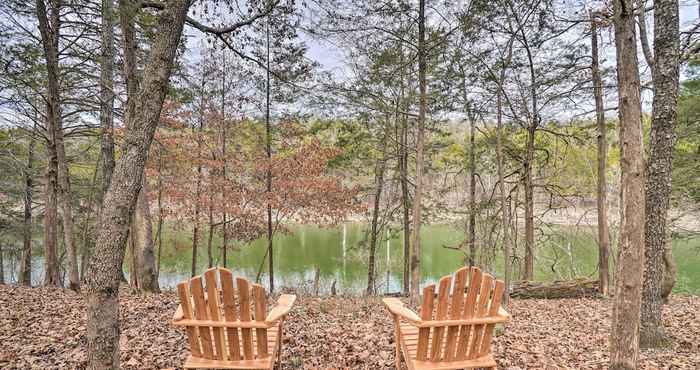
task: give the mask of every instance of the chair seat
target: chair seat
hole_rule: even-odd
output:
[[[271,369],[274,356],[270,356],[264,359],[233,361],[214,360],[196,357],[189,355],[184,365],[184,369]]]
[[[419,330],[415,326],[405,323],[401,323],[400,327],[401,337],[401,346],[405,356],[406,361],[411,363],[409,369],[426,369],[438,370],[459,369],[482,368],[492,368],[497,366],[492,354],[490,354],[472,359],[455,361],[442,361],[438,362],[430,361],[421,361],[417,360],[417,347],[419,334]],[[444,340],[441,351],[445,351],[446,342]]]
[[[272,368],[277,349],[278,327],[267,328],[267,334],[268,348],[272,348],[275,350],[268,357],[252,360],[220,360],[197,357],[189,355],[183,367],[189,369],[268,369]],[[252,342],[252,348],[257,348],[257,338],[253,329]],[[243,341],[239,337],[240,349],[239,353],[243,353]],[[225,342],[225,346],[229,345],[228,340],[228,336],[224,334]]]

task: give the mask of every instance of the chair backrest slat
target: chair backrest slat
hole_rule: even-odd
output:
[[[201,282],[201,278],[198,276],[191,279],[191,290],[194,302],[194,308],[195,318],[198,320],[209,320],[209,315],[205,300],[204,294]],[[201,340],[202,352],[203,357],[209,359],[213,359],[214,357],[210,327],[201,326],[199,329],[200,338]]]
[[[226,321],[233,322],[238,320],[238,316],[235,301],[235,291],[233,285],[233,277],[231,271],[226,269],[220,269],[220,277],[223,300],[224,316]],[[229,356],[231,360],[240,360],[240,349],[239,332],[238,328],[226,328],[228,342]]]
[[[240,316],[240,322],[251,322],[250,301],[250,291],[249,282],[243,278],[237,277],[236,280],[239,300]],[[252,334],[250,328],[243,328],[241,329],[243,344],[243,349],[244,359],[249,360],[255,359],[254,358],[252,343]]]
[[[209,318],[213,321],[221,321],[221,313],[219,299],[219,290],[217,284],[217,269],[213,268],[206,271],[204,274],[206,284],[207,298],[207,304],[209,311]],[[219,360],[227,360],[225,345],[224,331],[219,327],[212,327],[215,350],[215,358]]]
[[[427,285],[423,290],[423,301],[421,307],[420,318],[423,320],[431,320],[433,311],[435,284]],[[417,350],[417,360],[426,360],[427,356],[430,333],[430,328],[419,328],[419,334]]]
[[[486,316],[490,299],[491,288],[493,283],[493,277],[488,274],[484,274],[482,278],[482,282],[477,305],[477,310],[475,316],[476,318],[480,318]],[[478,357],[480,350],[481,341],[485,325],[481,324],[472,325],[472,337],[470,345],[469,353],[467,357],[468,359],[472,359]]]
[[[182,282],[177,285],[178,294],[180,299],[184,319],[190,320],[194,318],[189,289],[189,282]],[[190,351],[193,355],[198,357],[202,355],[199,343],[197,327],[190,326],[186,327],[186,332]]]
[[[180,297],[182,314],[177,316],[187,320],[208,321],[207,323],[198,322],[186,327],[187,336],[192,355],[199,358],[224,361],[246,361],[267,358],[273,353],[275,344],[268,341],[269,329],[265,323],[267,312],[267,299],[265,288],[258,284],[251,285],[247,279],[240,277],[234,279],[230,269],[211,268],[188,282],[178,283],[178,293]],[[215,323],[235,323],[231,327]]]
[[[446,276],[440,279],[438,291],[438,303],[435,318],[437,320],[443,320],[447,318],[449,303],[450,288],[452,279],[451,276]],[[442,354],[445,326],[434,327],[431,349],[431,361],[440,361]]]
[[[467,282],[469,269],[465,267],[460,269],[456,272],[452,292],[452,297],[450,305],[450,310],[449,319],[460,319],[462,315],[463,305],[465,294],[464,290]],[[442,358],[446,361],[450,361],[454,359],[459,331],[459,326],[449,326],[446,338],[445,352]]]
[[[255,321],[260,322],[264,322],[267,309],[266,304],[266,295],[265,290],[260,284],[253,284],[253,292],[255,304],[254,311],[255,309]],[[263,328],[256,328],[257,352],[258,358],[265,358],[269,356],[268,350],[267,329]]]
[[[462,314],[462,319],[469,319],[473,317],[476,305],[476,301],[478,296],[482,275],[481,270],[477,267],[472,267],[470,270],[470,276],[467,294],[465,299],[464,308]],[[466,353],[469,347],[469,343],[471,332],[471,325],[461,325],[460,330],[455,359],[462,360],[466,358]]]
[[[495,286],[492,297],[488,312],[488,316],[493,316],[497,315],[500,307],[503,294],[505,287],[504,282],[500,280],[496,280]],[[491,345],[491,341],[495,325],[496,324],[487,324],[484,330],[484,334],[481,345],[481,348],[479,352],[479,356],[485,355],[490,352]]]

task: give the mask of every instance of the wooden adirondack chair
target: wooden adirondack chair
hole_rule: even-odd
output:
[[[409,309],[398,298],[384,298],[384,303],[392,315],[395,323],[396,349],[396,368],[400,370],[400,360],[402,350],[409,369],[460,369],[481,368],[496,369],[497,365],[491,353],[491,341],[495,324],[509,321],[510,317],[500,304],[504,288],[504,281],[496,280],[488,274],[484,274],[477,268],[465,268],[456,271],[454,282],[451,276],[446,276],[440,279],[437,298],[437,306],[434,311],[435,285],[431,284],[423,289],[423,297],[420,316]],[[453,284],[451,296],[449,289]]]
[[[191,354],[184,363],[184,368],[225,369],[272,369],[275,363],[275,356],[279,362],[283,323],[295,300],[296,295],[281,295],[276,306],[267,313],[266,293],[262,286],[249,283],[246,279],[237,277],[235,291],[232,273],[226,269],[209,269],[202,275],[178,284],[177,289],[181,302],[173,317],[173,325],[185,327]],[[216,285],[218,276],[220,285]],[[203,289],[202,280],[206,283]]]

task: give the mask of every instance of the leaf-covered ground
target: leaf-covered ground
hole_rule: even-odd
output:
[[[285,326],[283,361],[283,369],[319,368],[388,369],[393,367],[393,337],[391,321],[378,299],[313,297],[300,297]],[[591,299],[563,300],[514,300],[509,309],[514,319],[496,339],[496,356],[503,369],[605,369],[607,361],[607,341],[611,305],[609,301]],[[0,369],[81,369],[86,363],[85,302],[81,296],[72,292],[53,288],[26,288],[0,285]],[[154,295],[136,295],[125,289],[121,292],[122,335],[121,340],[121,366],[128,369],[178,368],[186,356],[186,342],[182,331],[170,325],[169,321],[177,305],[177,298],[170,292]],[[669,348],[658,351],[642,351],[640,361],[641,369],[700,369],[700,296],[675,296],[664,312],[664,322],[673,340]]]

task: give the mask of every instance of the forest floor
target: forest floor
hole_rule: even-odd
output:
[[[392,323],[380,300],[355,297],[300,297],[286,322],[282,357],[283,369],[323,369],[340,368],[363,369],[389,369],[393,367],[393,342]],[[606,369],[611,301],[596,299],[563,299],[559,300],[513,300],[509,308],[514,320],[495,338],[495,352],[501,369]],[[26,288],[0,285],[0,369],[80,369],[86,366],[85,300],[79,294],[55,288]],[[121,366],[126,369],[149,369],[176,368],[182,364],[187,352],[184,331],[170,325],[170,320],[177,305],[177,297],[173,292],[151,295],[137,295],[124,288],[121,292]],[[664,312],[664,323],[672,339],[672,345],[664,350],[642,351],[640,355],[640,369],[700,369],[700,296],[674,296]]]

